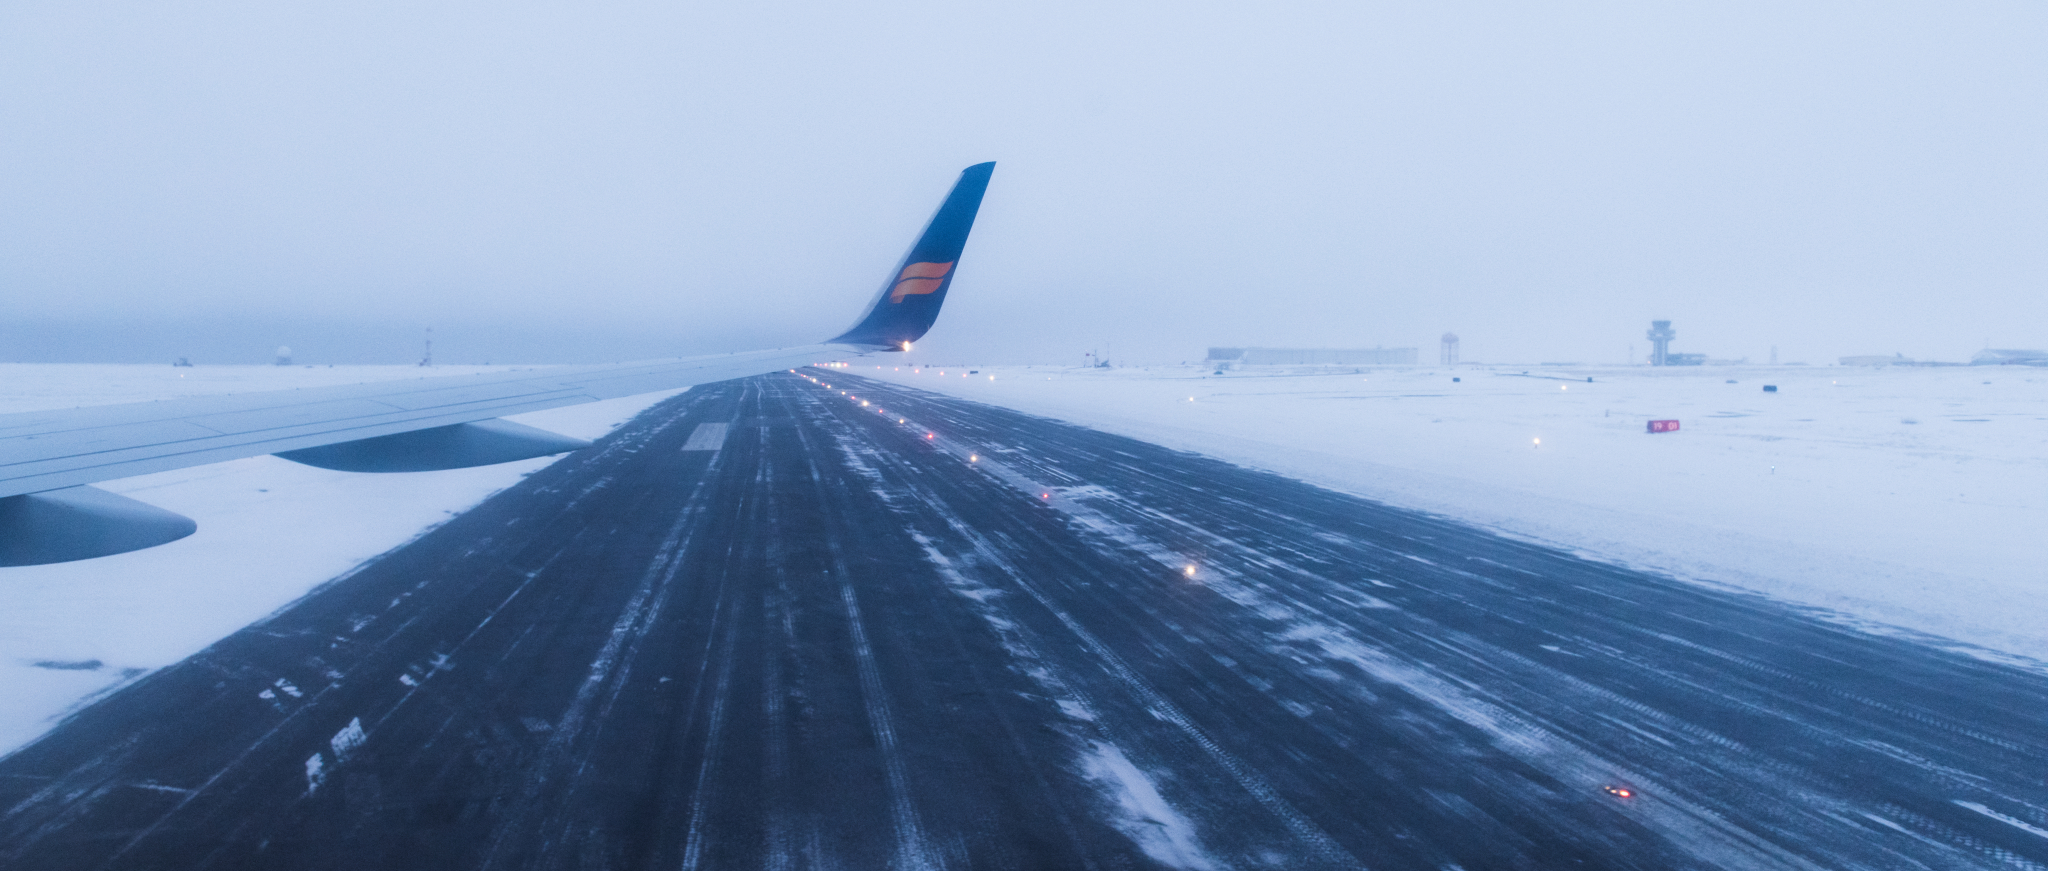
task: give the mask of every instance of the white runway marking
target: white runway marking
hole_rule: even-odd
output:
[[[681,451],[717,451],[721,449],[726,439],[729,426],[727,423],[705,423],[697,426]]]

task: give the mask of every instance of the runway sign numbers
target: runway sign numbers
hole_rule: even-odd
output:
[[[1675,432],[1680,429],[1680,421],[1676,420],[1652,420],[1648,422],[1647,432],[1652,433]]]

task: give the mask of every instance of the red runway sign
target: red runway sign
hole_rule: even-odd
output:
[[[1652,420],[1648,422],[1648,433],[1674,432],[1680,430],[1680,422],[1677,420]]]

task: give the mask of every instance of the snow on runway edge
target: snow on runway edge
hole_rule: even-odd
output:
[[[859,360],[846,371],[1037,414],[1273,472],[1401,507],[1421,510],[1623,565],[1766,594],[1875,631],[1932,635],[1986,658],[2048,661],[2048,606],[2042,597],[2048,495],[2048,371],[2025,367],[1550,367],[1528,366],[1249,368],[1224,373],[1193,366],[1109,369],[1039,366],[929,366]],[[1681,431],[1650,435],[1650,419],[1679,419]]]

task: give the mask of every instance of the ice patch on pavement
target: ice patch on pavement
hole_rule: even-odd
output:
[[[2005,814],[1990,808],[1980,803],[1955,799],[1954,804],[1970,810],[2041,838],[2048,839],[2048,830],[2033,825],[2027,822]]]
[[[367,736],[359,717],[353,719],[330,739],[330,747],[337,761],[344,761],[365,743]]]
[[[1202,850],[1192,825],[1163,799],[1150,779],[1116,747],[1102,742],[1094,742],[1084,761],[1084,770],[1088,777],[1103,785],[1122,812],[1111,822],[1132,839],[1147,856],[1171,867],[1185,869],[1212,869],[1219,867]]]
[[[1017,662],[1020,671],[1040,686],[1065,716],[1087,724],[1098,737],[1088,741],[1079,761],[1083,775],[1104,790],[1106,798],[1121,811],[1111,823],[1128,836],[1139,849],[1157,861],[1176,868],[1207,869],[1218,867],[1201,849],[1193,824],[1161,796],[1154,785],[1107,736],[1098,718],[1070,684],[1048,666],[1019,625],[1005,613],[996,590],[964,573],[925,534],[911,533],[952,591],[975,603],[976,611],[997,633],[1006,652]]]

